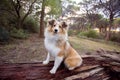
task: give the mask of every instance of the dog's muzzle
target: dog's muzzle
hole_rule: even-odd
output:
[[[59,31],[56,29],[55,28],[54,33],[57,33]]]

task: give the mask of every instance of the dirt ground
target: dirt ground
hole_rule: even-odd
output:
[[[23,63],[36,62],[40,62],[44,60],[46,58],[47,52],[45,49],[44,44],[44,39],[40,39],[38,35],[39,34],[31,34],[29,38],[25,40],[16,40],[13,42],[9,44],[5,45],[0,45],[0,64],[3,63]],[[75,37],[69,37],[69,41],[71,45],[72,43],[72,45],[77,51],[77,53],[78,51],[80,55],[84,55],[86,53],[98,50],[98,49],[103,48],[105,50],[111,50],[120,51],[120,46],[109,44],[99,42],[91,41],[92,40],[83,39]],[[52,56],[51,61],[53,58]]]
[[[25,62],[23,63],[30,62],[38,62],[44,60],[47,52],[46,51],[44,47],[43,39],[40,39],[38,36],[38,34],[33,34],[28,38],[30,39],[24,40],[19,40],[16,42],[12,44],[12,43],[8,45],[0,45],[0,63],[21,63]]]

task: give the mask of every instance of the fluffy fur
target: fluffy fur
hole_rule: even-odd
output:
[[[68,27],[66,23],[64,22],[58,22],[55,20],[51,20],[50,22],[49,20],[47,27],[45,29],[45,34],[44,32],[45,37],[44,41],[45,47],[46,48],[48,52],[47,57],[45,61],[43,61],[43,64],[48,64],[50,59],[50,55],[51,56],[55,57],[55,60],[54,65],[52,69],[50,71],[51,74],[55,74],[62,61],[64,60],[64,62],[66,66],[69,70],[72,70],[77,67],[81,65],[82,63],[82,59],[80,55],[71,47],[68,41],[68,34],[67,36]]]

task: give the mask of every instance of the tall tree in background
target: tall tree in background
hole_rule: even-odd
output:
[[[46,4],[45,2],[46,7],[49,7],[51,9],[50,12],[46,13],[51,16],[55,16],[55,18],[57,18],[61,15],[62,11],[61,0],[46,0]]]
[[[55,14],[55,17],[59,17],[61,13],[62,9],[61,8],[61,1],[59,0],[43,0],[42,5],[42,7],[40,19],[40,34],[39,35],[42,39],[44,35],[44,25],[45,27],[44,21],[45,15],[54,16]],[[51,9],[49,13],[45,13],[45,7],[49,7]]]
[[[23,24],[26,18],[32,13],[34,7],[34,3],[35,4],[37,0],[1,0],[0,5],[0,9],[1,13],[0,14],[3,15],[5,14],[9,16],[8,17],[10,17],[12,18],[9,18],[8,22],[9,21],[11,20],[12,22],[13,20],[17,22],[13,22],[17,25],[14,26],[19,29],[23,27]],[[3,17],[6,18],[7,21],[7,17],[7,16]]]
[[[13,10],[14,10],[17,20],[17,24],[18,25],[17,28],[20,28],[23,27],[23,24],[25,20],[28,17],[28,15],[32,13],[33,6],[34,4],[37,0],[30,0],[28,1],[28,0],[10,0],[13,7]],[[23,9],[24,10],[23,8],[25,7],[27,7],[27,10],[25,10],[24,15],[22,15],[23,13],[21,13]],[[25,5],[23,6],[23,5]],[[25,4],[24,3],[25,3]],[[28,4],[27,4],[28,3]]]
[[[108,30],[106,34],[106,38],[104,39],[109,40],[110,39],[111,33],[111,29],[113,25],[114,19],[116,17],[120,16],[120,0],[100,0],[99,3],[99,7],[103,9],[104,9],[104,14],[109,17],[109,25]]]
[[[43,0],[42,4],[42,8],[40,20],[40,36],[39,34],[40,38],[42,38],[44,37],[44,22],[45,10],[45,1],[47,0]]]
[[[109,40],[111,35],[111,29],[113,26],[114,18],[118,17],[119,15],[120,17],[120,0],[83,0],[83,2],[79,4],[82,4],[84,9],[85,9],[86,15],[88,18],[88,20],[91,15],[92,12],[92,14],[95,13],[97,10],[97,13],[101,12],[101,13],[100,14],[102,13],[103,14],[107,17],[109,18],[109,22],[108,31],[106,31],[106,35],[105,40]],[[90,19],[89,21],[94,21]],[[104,11],[102,12],[100,11]]]
[[[102,18],[100,19],[96,22],[96,26],[99,30],[99,31],[101,34],[105,35],[106,31],[107,31],[107,27],[109,23],[107,19],[106,18]]]
[[[116,18],[114,21],[114,27],[115,29],[120,28],[120,18]]]

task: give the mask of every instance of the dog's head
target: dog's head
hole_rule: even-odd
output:
[[[52,20],[48,21],[48,23],[47,28],[50,33],[55,34],[65,34],[67,32],[68,26],[65,22],[59,22],[55,20]]]

